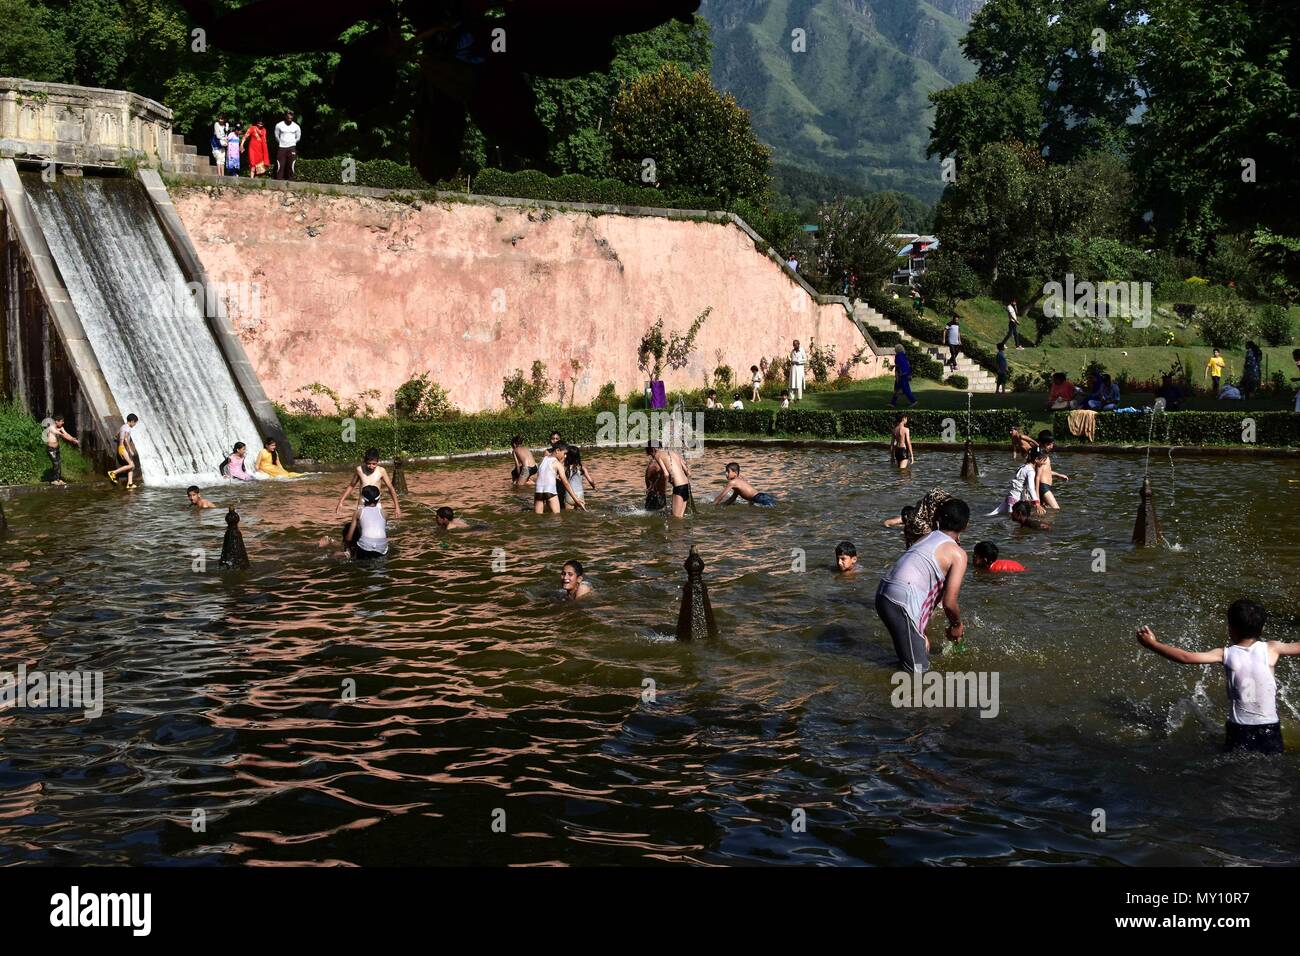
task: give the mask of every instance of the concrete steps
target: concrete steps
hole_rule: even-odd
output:
[[[955,372],[947,367],[948,352],[946,348],[921,341],[859,299],[854,304],[854,314],[871,329],[897,334],[905,342],[923,351],[945,365],[945,375],[957,374],[967,377],[969,392],[994,393],[996,386],[996,377],[982,366],[963,354],[959,354]]]
[[[197,147],[186,143],[181,135],[172,134],[172,163],[175,172],[185,173],[217,177],[221,175],[221,171],[215,165],[210,155],[207,151],[200,153]]]

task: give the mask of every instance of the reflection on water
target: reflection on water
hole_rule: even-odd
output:
[[[897,557],[901,540],[879,522],[937,483],[969,497],[977,516],[993,507],[1013,467],[1006,451],[982,453],[980,483],[959,481],[960,455],[924,454],[911,476],[892,472],[882,450],[764,450],[721,446],[696,463],[699,498],[732,457],[759,488],[778,495],[776,509],[708,507],[683,524],[637,511],[644,455],[595,451],[584,457],[598,484],[587,514],[535,517],[527,495],[510,491],[504,458],[409,472],[412,501],[392,530],[393,554],[372,568],[352,565],[316,543],[343,522],[333,509],[346,475],[216,489],[208,497],[238,506],[253,568],[237,574],[217,570],[224,512],[189,513],[178,490],[82,491],[23,497],[7,507],[14,533],[0,545],[5,627],[0,666],[104,671],[106,704],[97,721],[66,713],[0,712],[0,862],[241,864],[968,863],[1113,861],[1132,865],[1294,861],[1300,838],[1294,753],[1274,760],[1218,754],[1225,701],[1220,670],[1177,666],[1139,648],[1131,635],[1141,621],[1186,647],[1222,643],[1225,604],[1249,593],[1274,613],[1273,638],[1300,640],[1294,603],[1295,462],[1195,460],[1151,464],[1161,516],[1174,549],[1135,553],[1129,545],[1142,459],[1065,456],[1058,465],[1075,479],[1056,488],[1065,510],[1052,532],[1019,532],[1003,520],[976,517],[964,544],[988,538],[1031,569],[1026,576],[971,576],[963,592],[969,646],[936,659],[938,668],[1000,672],[1000,714],[891,707],[892,653],[871,606],[877,572]],[[699,546],[723,640],[714,646],[670,641],[689,544]],[[557,602],[560,566],[570,556],[585,563],[596,599],[577,608]],[[1278,664],[1285,735],[1300,746],[1296,663]],[[844,536],[856,541],[866,571],[855,581],[834,577],[832,547]],[[452,503],[478,530],[440,533],[430,507]],[[1106,833],[1093,833],[1094,808],[1106,810]],[[791,832],[796,809],[806,813],[807,833]]]

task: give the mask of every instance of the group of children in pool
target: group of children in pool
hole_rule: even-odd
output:
[[[919,672],[929,669],[931,644],[925,632],[933,610],[940,607],[948,619],[945,638],[957,644],[965,637],[959,597],[969,559],[960,538],[969,526],[970,506],[937,488],[883,524],[903,529],[906,551],[879,579],[874,606],[893,643],[900,669]],[[1274,667],[1281,656],[1300,655],[1300,642],[1284,643],[1262,639],[1267,616],[1260,604],[1242,598],[1228,607],[1228,646],[1204,652],[1191,652],[1159,642],[1150,627],[1139,628],[1136,637],[1141,645],[1177,663],[1224,665],[1229,703],[1224,748],[1270,754],[1283,752]],[[533,484],[535,513],[560,512],[560,488],[564,489],[574,508],[584,508],[583,491],[595,485],[578,452],[553,432],[552,442],[539,463],[517,435],[512,441],[514,461],[510,479],[514,488]],[[401,517],[397,493],[375,449],[369,449],[335,508],[341,508],[354,489],[360,489],[360,505],[342,530],[346,550],[357,561],[376,558],[388,553],[386,522],[379,504],[385,488],[391,497],[395,517]],[[1037,439],[1012,431],[1013,456],[1026,459],[1014,478],[1008,500],[992,514],[1008,513],[1021,525],[1046,526],[1038,515],[1059,507],[1052,496],[1052,478],[1066,478],[1051,470],[1052,434],[1043,431]],[[680,453],[652,441],[646,446],[646,510],[666,509],[671,488],[673,516],[682,517],[691,505],[690,467]],[[731,503],[741,498],[759,506],[776,502],[741,478],[738,464],[726,465],[726,483],[713,503]],[[981,540],[974,548],[968,563],[990,573],[1019,573],[1027,570],[1020,563],[1001,558],[995,543]],[[565,601],[577,601],[592,593],[580,561],[564,562],[560,578]],[[849,577],[859,573],[857,549],[846,539],[835,546],[835,571]],[[469,527],[446,506],[437,509],[438,525],[444,529]],[[899,447],[911,451],[905,416],[900,416],[901,433],[891,445],[891,456]],[[195,508],[215,507],[193,486],[186,492]]]

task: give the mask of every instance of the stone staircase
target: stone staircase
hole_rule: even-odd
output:
[[[172,171],[216,177],[220,176],[221,172],[214,163],[209,152],[205,151],[200,153],[197,147],[186,143],[181,135],[172,134]]]
[[[865,301],[857,300],[854,304],[854,315],[870,329],[894,333],[900,336],[903,341],[928,354],[941,363],[946,363],[948,356],[947,348],[921,341],[869,306]],[[952,371],[945,365],[945,375],[956,374],[965,376],[968,381],[968,390],[972,392],[990,393],[996,390],[996,377],[982,366],[978,364],[965,355],[959,353],[956,370]]]

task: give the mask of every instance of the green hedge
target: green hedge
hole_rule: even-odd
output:
[[[716,200],[708,197],[627,184],[615,179],[598,179],[578,174],[552,177],[535,170],[509,172],[487,167],[470,179],[470,191],[478,195],[577,203],[661,208],[719,210],[724,207]],[[429,184],[411,167],[388,160],[356,161],[355,180],[347,185],[394,189],[427,190],[435,188],[453,192],[465,192],[465,182]],[[345,156],[319,159],[298,159],[295,168],[296,178],[302,181],[345,186],[343,179]]]
[[[295,178],[301,181],[339,185],[351,185],[390,189],[428,190],[433,187],[420,176],[412,167],[387,160],[357,161],[355,167],[355,180],[345,184],[342,178],[345,156],[320,159],[298,159],[295,165]]]
[[[519,433],[532,448],[546,445],[552,430],[558,430],[567,440],[579,445],[595,445],[600,423],[596,414],[539,417],[528,419],[469,416],[446,421],[394,423],[388,420],[356,419],[354,441],[345,442],[341,419],[286,415],[281,420],[297,456],[320,461],[358,461],[368,447],[377,447],[386,459],[399,452],[406,457],[420,457],[488,449],[505,450],[512,436]],[[705,435],[802,436],[810,439],[873,438],[889,434],[894,426],[898,410],[857,411],[691,409],[704,414]],[[918,437],[942,438],[945,421],[954,421],[958,439],[966,436],[966,416],[958,412],[908,410],[912,431]],[[974,437],[999,441],[1023,416],[1016,410],[977,411],[971,415]]]
[[[1201,411],[1171,412],[1158,416],[1153,427],[1151,414],[1105,412],[1097,414],[1094,441],[1098,443],[1129,444],[1146,444],[1150,433],[1152,443],[1163,445],[1183,445],[1250,446],[1243,439],[1243,424],[1247,418],[1255,422],[1254,445],[1274,447],[1300,447],[1300,414],[1284,411],[1255,412],[1244,409],[1238,412],[1222,411],[1205,412]],[[1068,426],[1068,412],[1056,412],[1053,417],[1053,432],[1062,441],[1083,442],[1087,440],[1071,436]]]
[[[870,329],[871,339],[881,348],[892,350],[897,345],[901,343],[911,365],[913,377],[918,377],[942,381],[944,373],[944,367],[941,362],[914,344],[906,340],[898,333],[886,330],[882,331]]]

